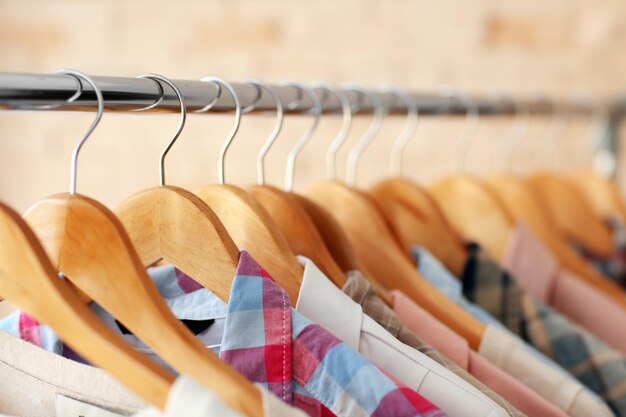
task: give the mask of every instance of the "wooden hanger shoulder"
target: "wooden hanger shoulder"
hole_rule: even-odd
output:
[[[342,288],[346,281],[345,274],[337,264],[326,246],[315,225],[305,210],[294,196],[290,194],[271,186],[252,186],[248,190],[268,212],[287,240],[294,253],[305,256],[312,260],[337,287]]]
[[[153,188],[137,193],[120,204],[115,211],[128,233],[141,260],[142,265],[151,265],[162,259],[167,262],[174,265],[183,272],[213,292],[224,301],[228,300],[231,284],[236,272],[239,255],[239,250],[216,215],[203,201],[193,194],[179,187],[163,186]]]
[[[426,248],[445,264],[448,269],[458,276],[460,275],[468,254],[463,242],[452,228],[435,201],[429,194],[427,190],[410,181],[398,178],[385,180],[370,189],[370,193],[374,197],[381,208],[385,216],[407,250],[415,246],[422,246]]]
[[[503,259],[508,242],[515,225],[514,218],[494,193],[478,179],[465,175],[454,175],[446,178],[430,186],[431,193],[453,226],[465,239],[476,241],[493,257],[498,260]]]
[[[312,220],[333,257],[344,273],[352,271],[359,271],[366,276],[373,286],[377,296],[383,300],[388,306],[392,306],[393,302],[392,298],[383,285],[370,275],[365,266],[360,263],[354,251],[346,234],[338,223],[327,210],[308,198],[298,194],[293,193],[292,195],[304,209]]]
[[[195,194],[209,206],[218,216],[235,242],[239,247],[248,251],[277,281],[287,292],[294,303],[297,299],[302,278],[303,269],[281,231],[265,208],[248,192],[238,187],[230,185],[211,185],[198,190]]]
[[[572,174],[572,182],[579,190],[592,208],[599,219],[603,221],[612,218],[616,218],[622,221],[626,222],[626,202],[622,196],[620,191],[615,183],[591,171],[583,171]]]
[[[396,239],[380,212],[363,193],[336,182],[321,182],[306,190],[305,195],[327,209],[342,227],[346,233],[360,261],[375,278],[387,288],[400,290],[466,339],[474,349],[479,346],[485,327],[434,288],[420,275],[409,255]]]
[[[80,195],[57,195],[36,204],[26,214],[27,220],[42,242],[57,269],[61,271],[79,288],[122,323],[156,353],[181,373],[188,375],[219,395],[228,405],[248,416],[260,417],[262,408],[260,394],[246,379],[216,357],[173,315],[144,269],[147,264],[143,264],[121,222],[105,207],[94,200]],[[129,204],[130,216],[126,220],[138,219],[138,224],[149,226],[155,217],[152,213],[146,219],[136,212],[142,208]],[[156,239],[157,249],[148,248],[146,242],[137,244],[147,252],[143,256],[150,264],[157,260],[147,257],[164,250],[164,245]],[[160,202],[158,194],[147,199],[148,207]],[[155,224],[161,224],[168,219],[167,214]],[[144,235],[137,231],[133,235],[144,240]],[[209,253],[210,259],[217,256],[219,252]],[[154,235],[152,231],[146,229],[147,233]],[[138,230],[136,223],[132,230]]]
[[[57,273],[34,234],[22,219],[8,207],[0,203],[0,294],[42,322],[50,326],[58,334],[60,338],[93,364],[106,370],[149,403],[163,409],[175,377],[161,367],[141,354],[119,336],[115,334],[91,311],[65,281],[59,279]]]
[[[602,258],[608,258],[611,254],[613,247],[613,238],[608,226],[602,223],[594,214],[593,210],[573,185],[566,180],[554,174],[546,173],[542,174],[536,174],[528,178],[529,183],[541,197],[550,214],[552,219],[565,240],[578,243],[595,256]]]

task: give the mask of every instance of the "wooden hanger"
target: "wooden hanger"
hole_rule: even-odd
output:
[[[610,257],[614,246],[612,234],[608,226],[598,219],[593,210],[572,183],[566,178],[552,173],[539,173],[528,177],[529,184],[538,192],[545,204],[557,228],[563,237],[568,243],[575,242],[582,245],[588,252],[600,258],[606,258]]]
[[[485,326],[467,313],[430,285],[425,278],[420,275],[409,255],[398,242],[379,211],[372,205],[372,201],[358,191],[336,182],[323,182],[315,185],[304,193],[320,205],[328,209],[346,233],[357,256],[371,276],[387,288],[400,290],[460,335],[465,338],[473,349],[477,349],[480,345]]]
[[[457,235],[434,199],[426,189],[408,180],[400,178],[394,178],[380,182],[369,190],[377,202],[395,233],[400,239],[404,247],[408,250],[416,246],[422,246],[426,248],[438,259],[456,276],[461,276],[468,254],[461,238]]]
[[[180,372],[190,376],[221,397],[226,404],[250,417],[261,417],[262,406],[260,393],[248,380],[221,361],[200,342],[171,312],[144,268],[158,260],[157,256],[164,255],[176,264],[205,263],[210,274],[196,277],[198,281],[208,283],[218,296],[224,296],[224,290],[234,275],[220,275],[218,271],[231,265],[233,274],[238,252],[215,216],[209,217],[210,210],[198,199],[187,193],[173,189],[148,197],[150,193],[143,193],[145,205],[126,204],[126,220],[133,231],[132,235],[141,253],[137,254],[129,237],[118,218],[105,207],[94,200],[75,193],[76,165],[79,149],[95,128],[102,114],[104,106],[101,92],[89,77],[72,72],[89,82],[98,96],[98,116],[73,153],[71,194],[56,195],[35,204],[25,215],[27,221],[36,233],[57,270],[62,271],[72,283],[116,318],[157,354]],[[175,233],[173,226],[165,221],[173,222],[189,233],[205,233],[202,237]],[[176,92],[184,109],[181,93],[171,82],[160,76],[150,75],[153,80],[165,80]],[[207,219],[200,221],[200,213],[207,213]],[[187,253],[199,254],[206,257],[194,258]],[[149,229],[161,225],[163,230]],[[182,128],[182,121],[174,141]],[[170,208],[162,202],[170,202]],[[208,226],[214,220],[213,229]],[[215,236],[220,236],[224,239],[219,241]],[[173,198],[174,193],[180,197]]]
[[[0,294],[54,330],[63,341],[92,363],[108,372],[147,402],[161,409],[165,406],[170,388],[175,378],[163,368],[140,353],[127,342],[109,328],[84,304],[82,299],[58,275],[34,234],[18,214],[0,202]]]
[[[219,159],[219,184],[207,186],[197,191],[196,195],[211,207],[223,223],[238,247],[245,249],[256,259],[287,292],[293,304],[297,301],[303,274],[303,268],[300,264],[282,232],[263,205],[249,192],[235,186],[224,184],[224,163],[227,151],[235,137],[240,125],[242,113],[252,110],[256,102],[242,109],[240,102],[234,89],[228,81],[215,77],[203,78],[203,81],[216,83],[228,90],[234,100],[236,109],[235,122],[223,146]],[[248,83],[253,85],[259,90],[258,99],[262,97],[263,89],[267,90],[273,97],[278,95],[273,89],[261,81],[248,79]],[[282,105],[279,97],[276,102],[278,111],[278,125],[271,134],[270,139],[278,134],[282,125]]]
[[[523,179],[511,175],[501,174],[486,179],[486,183],[497,193],[501,200],[505,204],[516,220],[524,223],[536,234],[558,259],[564,268],[574,273],[576,277],[583,279],[615,300],[626,308],[626,295],[618,285],[602,276],[597,272],[577,253],[562,239],[541,199],[540,195]]]
[[[478,129],[479,115],[476,103],[466,96],[456,91],[451,95],[458,99],[466,109],[466,120],[464,129],[455,144],[454,161],[453,168],[460,173],[448,177],[431,185],[430,190],[432,195],[456,231],[466,240],[472,240],[478,243],[493,257],[498,260],[503,260],[509,238],[514,230],[515,225],[513,217],[495,194],[484,183],[474,176],[463,173],[466,153],[471,142],[475,137]]]
[[[396,139],[392,148],[390,165],[392,177],[381,182],[369,189],[370,194],[374,197],[396,235],[407,250],[418,245],[426,248],[450,270],[455,276],[461,276],[468,254],[463,242],[452,228],[439,207],[426,188],[419,185],[402,177],[403,155],[418,126],[418,109],[415,101],[407,94],[397,90],[390,90],[404,102],[407,107],[407,122],[404,129]]]
[[[478,349],[486,327],[467,313],[430,285],[425,278],[420,275],[410,256],[399,243],[379,210],[365,193],[335,181],[327,181],[316,184],[307,190],[306,195],[330,212],[345,231],[358,258],[372,276],[387,288],[400,290],[468,341],[472,348]],[[349,158],[348,180],[355,183],[359,157],[378,132],[385,112],[377,97],[361,87],[353,86],[354,90],[368,97],[374,108],[374,118],[367,131],[350,153]],[[336,152],[340,146],[334,146],[331,152]],[[334,153],[329,159],[334,160]]]
[[[626,222],[626,203],[623,198],[620,191],[614,182],[602,177],[594,172],[586,171],[571,174],[574,184],[593,210],[599,220],[604,221],[608,219],[615,218]]]

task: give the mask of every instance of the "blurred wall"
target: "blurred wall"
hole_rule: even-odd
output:
[[[252,76],[274,81],[282,79],[344,81],[358,80],[373,86],[391,82],[417,90],[436,91],[442,84],[453,84],[469,92],[489,93],[499,89],[518,95],[546,94],[559,97],[606,97],[626,90],[626,3],[619,0],[591,0],[503,2],[499,0],[328,0],[320,1],[290,0],[167,1],[77,0],[0,0],[0,71],[27,72],[50,72],[60,68],[76,68],[91,74],[132,76],[155,71],[174,78],[191,79],[214,74],[233,80]],[[0,112],[0,199],[21,210],[48,194],[68,190],[70,150],[93,116],[80,114]],[[157,184],[157,157],[177,123],[175,117],[108,114],[85,147],[80,159],[79,191],[113,206],[135,191]],[[192,189],[217,180],[217,152],[232,122],[228,116],[204,117],[192,117],[167,161],[167,182]],[[573,120],[561,134],[550,128],[551,119],[532,119],[529,135],[513,156],[513,169],[521,173],[554,165],[563,169],[589,165],[589,120]],[[424,183],[448,173],[455,140],[463,128],[462,120],[423,118],[418,135],[407,151],[407,174]],[[245,116],[242,129],[232,148],[226,167],[227,181],[245,185],[255,181],[255,154],[274,124],[271,117]],[[467,154],[467,168],[480,174],[496,168],[498,145],[511,127],[511,119],[482,120],[480,131]],[[297,163],[296,185],[299,189],[324,176],[324,150],[340,125],[339,118],[327,117]],[[363,158],[358,182],[365,187],[386,174],[390,144],[404,123],[401,117],[388,118],[381,133]],[[285,154],[311,122],[305,117],[288,118],[282,135],[268,158],[268,176],[270,183],[283,184]],[[367,127],[368,119],[364,116],[356,121],[348,144],[353,144]],[[349,145],[339,155],[343,162]]]

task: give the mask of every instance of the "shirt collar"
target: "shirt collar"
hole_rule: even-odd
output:
[[[359,345],[363,316],[362,308],[332,283],[316,265],[312,260],[303,256],[298,256],[298,260],[304,269],[303,277],[298,299],[295,309],[310,320],[319,324],[355,351],[359,351]]]
[[[517,281],[523,288],[536,296],[543,301],[549,301],[554,290],[558,275],[561,268],[557,260],[529,228],[520,222],[516,228],[510,239],[505,258],[503,262],[503,267],[510,272],[515,275]]]
[[[456,303],[460,303],[463,297],[462,292],[462,285],[460,281],[445,268],[441,262],[425,249],[421,247],[412,247],[411,252],[418,266],[419,271],[426,279],[451,300]]]

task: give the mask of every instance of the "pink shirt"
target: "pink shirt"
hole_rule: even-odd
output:
[[[608,344],[622,353],[626,355],[626,333],[623,329],[623,323],[626,323],[626,310],[588,283],[562,268],[555,257],[525,225],[519,224],[510,240],[506,255],[502,265],[506,269],[515,277],[520,286],[546,304],[552,306],[575,322],[579,324]]]
[[[545,417],[567,417],[567,414],[509,375],[472,350],[465,339],[454,332],[409,298],[400,291],[391,291],[394,303],[393,308],[398,317],[403,324],[421,338],[508,401],[516,408],[530,417],[538,416]]]

